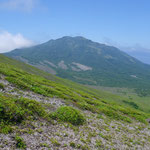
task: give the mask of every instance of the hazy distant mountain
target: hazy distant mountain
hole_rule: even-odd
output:
[[[134,57],[147,64],[150,64],[150,52],[144,52],[140,51],[142,52],[138,51],[134,51],[132,52],[133,51],[127,53]]]
[[[41,69],[54,74],[61,77],[73,80],[74,81],[85,84],[100,85],[106,86],[129,87],[150,87],[150,66],[145,64],[114,47],[94,42],[83,37],[69,37],[68,36],[55,40],[51,40],[45,43],[35,46],[29,48],[17,49],[5,54],[6,55],[33,65]]]

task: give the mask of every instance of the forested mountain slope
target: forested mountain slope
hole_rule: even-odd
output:
[[[114,47],[94,42],[83,37],[67,37],[69,36],[58,39],[49,41],[45,43],[28,48],[18,49],[12,51],[4,54],[8,56],[25,62],[43,70],[51,73],[63,78],[70,79],[79,83],[91,85],[96,85],[112,87],[144,88],[150,88],[150,66],[143,63],[125,53]]]

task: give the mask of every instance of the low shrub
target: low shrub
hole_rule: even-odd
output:
[[[131,102],[124,100],[122,101],[127,104],[136,109],[139,109],[139,107],[135,102]]]
[[[77,145],[73,142],[70,142],[70,146],[73,148],[77,147],[75,146]]]
[[[79,110],[72,108],[74,107],[66,106],[62,106],[58,108],[56,112],[52,113],[51,116],[53,119],[58,119],[65,122],[68,122],[74,125],[82,125],[85,121],[85,119],[83,115],[81,114]]]
[[[42,104],[34,100],[32,100],[24,98],[17,99],[12,97],[0,95],[0,123],[5,122],[6,124],[13,123],[19,123],[23,120],[29,118],[29,116],[33,116],[31,117],[33,118],[37,116],[44,117],[46,113],[44,107],[42,107]]]
[[[4,84],[0,83],[0,89],[4,90],[5,86]]]
[[[17,136],[15,137],[16,143],[16,148],[25,149],[26,147],[26,145],[23,139],[24,138],[19,137],[21,136]]]
[[[6,125],[6,123],[2,122],[0,124],[0,133],[6,134],[11,133],[13,129],[12,128],[10,125]]]

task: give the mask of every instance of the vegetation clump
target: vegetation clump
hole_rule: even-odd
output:
[[[7,96],[0,95],[0,123],[3,124],[1,123],[5,122],[5,124],[14,123],[19,123],[24,120],[30,117],[31,116],[33,118],[37,116],[42,117],[44,117],[46,113],[45,114],[45,110],[41,103],[37,102],[37,101],[24,98],[20,98],[20,99]]]
[[[10,125],[6,125],[6,122],[0,122],[0,133],[7,134],[11,133],[13,129],[12,128]]]
[[[123,100],[123,102],[131,106],[136,109],[139,109],[139,106],[134,102],[130,102]]]
[[[70,142],[70,146],[73,148],[77,147],[75,146],[77,145],[73,142]]]
[[[0,83],[0,89],[4,90],[5,86],[4,84]]]
[[[21,136],[17,136],[15,137],[16,143],[16,148],[25,149],[26,147],[26,145],[23,139],[24,138],[19,137]]]
[[[65,122],[68,122],[74,125],[82,125],[85,121],[85,119],[83,115],[81,114],[79,110],[72,108],[74,107],[66,106],[62,106],[58,108],[56,112],[52,113],[51,116],[53,119],[58,119]]]
[[[51,138],[50,140],[53,145],[56,146],[60,146],[61,145],[55,138]]]

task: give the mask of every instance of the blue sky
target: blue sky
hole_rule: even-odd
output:
[[[0,40],[2,41],[0,45],[0,51],[7,51],[14,48],[24,46],[29,46],[36,43],[40,43],[46,41],[50,39],[54,39],[59,38],[66,35],[73,36],[83,36],[92,40],[105,43],[112,44],[110,45],[129,46],[139,45],[142,47],[150,48],[150,0],[0,0]]]

